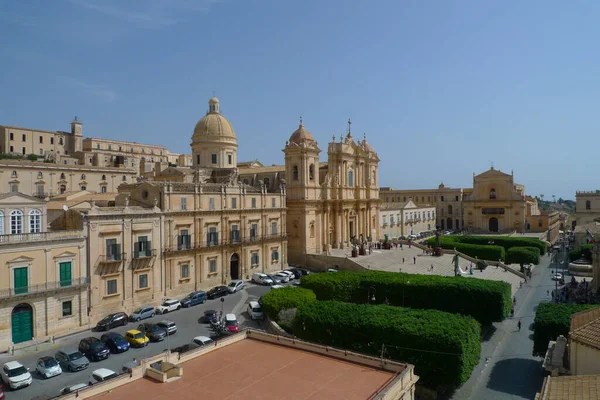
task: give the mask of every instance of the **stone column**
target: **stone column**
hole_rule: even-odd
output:
[[[347,219],[346,212],[347,211],[342,208],[341,213],[341,218],[340,216],[341,222],[341,248],[344,248],[344,245],[346,241],[347,229]]]
[[[340,210],[335,210],[335,215],[334,217],[336,222],[335,235],[336,239],[336,243],[334,244],[336,248],[342,248],[341,244],[342,242],[341,220],[341,214]]]

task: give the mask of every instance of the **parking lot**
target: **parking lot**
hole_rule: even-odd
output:
[[[0,355],[0,365],[12,360],[18,361],[30,370],[34,382],[28,387],[12,391],[3,383],[6,399],[47,399],[58,395],[62,389],[79,383],[86,383],[92,380],[92,371],[101,368],[107,368],[116,372],[121,372],[123,364],[134,359],[140,360],[156,355],[169,349],[187,344],[196,336],[210,336],[211,332],[210,326],[199,321],[205,310],[212,309],[236,314],[241,329],[249,327],[260,328],[260,323],[249,318],[246,311],[247,303],[258,298],[270,290],[269,286],[259,286],[247,282],[246,288],[236,293],[228,295],[219,299],[209,300],[205,303],[163,315],[157,315],[142,322],[156,323],[162,320],[167,319],[175,322],[177,326],[177,332],[160,342],[152,342],[142,348],[131,348],[122,354],[111,354],[108,359],[98,362],[90,362],[88,369],[77,372],[70,372],[63,369],[63,374],[47,379],[40,377],[35,371],[36,362],[42,356],[54,356],[59,349],[77,349],[81,339],[91,336],[99,338],[104,332],[87,331],[57,340],[53,348],[44,348],[37,352],[34,348],[23,354],[14,356],[7,354]],[[137,328],[139,323],[130,322],[125,326],[120,327],[110,330],[124,335],[126,331]]]

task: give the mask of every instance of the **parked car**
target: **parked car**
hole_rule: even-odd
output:
[[[266,274],[257,272],[253,273],[252,280],[255,283],[262,285],[272,285],[273,281]]]
[[[102,382],[119,376],[118,375],[117,373],[109,369],[105,368],[101,368],[94,371],[93,370],[92,376],[96,382]]]
[[[291,273],[293,272],[287,270],[284,270],[279,272],[279,273],[284,274],[288,276],[288,280],[291,281],[292,281],[296,278],[294,273]]]
[[[130,330],[126,332],[125,336],[126,340],[130,343],[131,346],[138,347],[142,347],[146,346],[149,342],[149,338],[145,336],[145,334],[139,331],[134,329],[135,330]]]
[[[206,323],[215,322],[216,322],[218,318],[217,315],[218,315],[217,311],[213,310],[206,310],[203,315],[202,318],[202,322]]]
[[[256,301],[250,301],[247,308],[247,311],[252,320],[262,319],[263,317],[263,313],[261,305]]]
[[[193,338],[192,342],[200,346],[205,346],[214,343],[213,339],[210,338],[205,336],[198,336],[194,338]]]
[[[266,275],[272,280],[273,284],[274,285],[280,285],[282,282],[282,278],[273,274],[268,274],[270,275]]]
[[[68,370],[73,372],[82,370],[86,369],[89,365],[89,360],[80,351],[73,349],[65,349],[58,351],[55,355],[56,360],[60,363],[62,367]]]
[[[229,294],[229,290],[227,286],[217,286],[217,287],[210,289],[207,293],[207,298],[209,299],[213,299],[225,296]]]
[[[277,273],[273,274],[280,279],[281,283],[285,283],[289,282],[290,278],[289,275],[281,272],[277,272]]]
[[[125,326],[128,322],[128,316],[123,312],[116,313],[110,314],[98,322],[96,326],[96,330],[101,331],[106,331],[114,328],[120,326]]]
[[[169,350],[173,353],[185,353],[200,347],[200,346],[193,342],[172,348]]]
[[[189,294],[183,299],[182,299],[180,303],[181,303],[182,307],[190,307],[198,304],[202,304],[206,302],[207,298],[206,292],[202,291],[196,291]]]
[[[290,273],[294,275],[294,279],[300,279],[302,275],[300,271],[298,269],[294,268],[291,268],[284,271]]]
[[[154,317],[155,313],[155,310],[153,306],[143,306],[133,311],[129,318],[131,322],[132,321],[137,322],[143,319]]]
[[[98,361],[106,359],[110,356],[110,351],[108,347],[99,339],[95,337],[88,337],[81,340],[79,344],[79,351],[85,355],[89,359],[93,361]]]
[[[130,347],[129,343],[122,335],[115,332],[109,332],[102,335],[100,339],[108,347],[111,352],[116,353],[121,353],[127,351]]]
[[[140,365],[140,363],[138,360],[134,359],[134,360],[124,363],[122,367],[122,372],[129,373],[131,373],[132,370]]]
[[[137,329],[143,333],[152,341],[156,342],[164,340],[167,335],[166,330],[157,324],[148,323],[144,323],[139,325]]]
[[[239,324],[235,315],[230,313],[225,315],[225,325],[227,329],[231,332],[235,333],[239,332]]]
[[[278,285],[275,285],[271,286],[271,290],[284,288],[285,286],[277,284]]]
[[[178,310],[182,307],[180,301],[177,299],[168,299],[164,301],[163,302],[163,303],[157,307],[156,308],[156,312],[159,314],[166,314],[166,313]]]
[[[3,365],[1,372],[1,376],[4,383],[14,390],[23,387],[29,386],[33,382],[32,377],[30,373],[28,368],[24,367],[20,362],[16,361],[10,361]]]
[[[242,280],[234,280],[230,282],[228,286],[229,293],[235,293],[238,291],[242,290],[244,287],[244,281]]]
[[[60,365],[57,360],[53,357],[49,356],[45,356],[40,358],[39,358],[36,364],[36,370],[39,375],[47,379],[62,374],[62,369]]]
[[[167,335],[171,335],[176,333],[177,332],[177,328],[176,323],[170,320],[163,320],[157,323],[158,326],[166,331]]]
[[[75,393],[79,391],[88,387],[90,383],[81,383],[73,385],[61,389],[60,394],[63,395],[71,393]]]
[[[563,275],[560,273],[554,273],[552,277],[552,280],[559,281],[563,279]]]

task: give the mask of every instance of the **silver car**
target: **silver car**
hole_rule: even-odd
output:
[[[62,374],[62,369],[60,365],[56,359],[50,356],[45,356],[38,359],[36,366],[36,370],[41,377],[48,378],[53,377]]]
[[[89,361],[82,353],[77,350],[73,349],[63,349],[65,350],[58,351],[55,355],[56,360],[65,368],[72,372],[79,371],[86,369],[89,365]]]

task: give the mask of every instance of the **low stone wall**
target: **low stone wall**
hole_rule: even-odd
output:
[[[294,338],[294,335],[292,335],[287,332],[282,328],[276,322],[271,320],[268,316],[265,316],[264,323],[266,326],[266,331],[271,334],[279,336],[282,336],[290,338]]]
[[[339,270],[346,271],[361,271],[366,269],[366,268],[347,257],[341,257],[328,255],[306,254],[305,257],[305,267],[314,272],[325,272],[329,269],[339,266]]]

